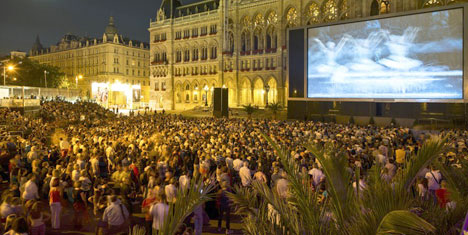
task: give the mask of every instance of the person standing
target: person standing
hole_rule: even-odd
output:
[[[29,180],[25,183],[24,187],[24,191],[22,194],[22,195],[24,202],[35,199],[37,199],[39,198],[38,189],[36,182],[36,177],[33,173],[29,176]]]
[[[108,230],[106,234],[112,235],[121,232],[126,232],[128,228],[126,228],[126,222],[129,218],[129,213],[127,209],[115,195],[110,196],[110,202],[108,206],[105,210],[103,214],[103,222],[107,223],[108,227]]]
[[[61,199],[63,196],[63,192],[60,186],[59,185],[59,180],[60,179],[56,178],[52,181],[52,186],[49,193],[49,203],[51,211],[51,225],[53,229],[60,229],[60,215],[62,207],[61,203]]]
[[[221,184],[221,188],[218,192],[217,198],[218,210],[219,214],[218,221],[218,232],[221,232],[222,228],[222,222],[224,216],[226,223],[226,234],[230,234],[231,233],[230,228],[230,201],[227,195],[227,192],[231,192],[228,182],[224,181]]]
[[[241,177],[242,186],[246,187],[249,186],[252,180],[250,168],[249,170],[248,166],[249,164],[246,160],[244,163],[243,161],[243,166],[244,167],[240,168],[239,173],[240,179]]]
[[[35,202],[30,211],[28,219],[30,226],[31,235],[45,235],[46,228],[45,223],[49,218],[50,216],[47,215],[42,212],[41,213],[40,202]]]
[[[164,201],[166,201],[164,193],[160,193],[156,200],[158,202],[152,206],[149,211],[150,214],[153,218],[153,234],[157,234],[160,229],[161,229],[165,222],[169,212],[169,205]]]

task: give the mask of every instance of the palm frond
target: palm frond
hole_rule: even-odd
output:
[[[411,212],[406,210],[397,210],[389,213],[383,218],[379,226],[376,234],[379,235],[395,234],[416,235],[420,234],[423,235],[427,234],[431,234],[435,232],[435,227],[422,218]]]
[[[346,157],[335,151],[332,146],[327,146],[323,149],[313,145],[306,145],[307,149],[318,159],[323,169],[326,178],[327,190],[330,196],[330,203],[336,219],[340,227],[344,228],[352,220],[355,213],[359,208],[357,207],[356,198],[353,192],[352,186],[350,185],[351,177],[346,168],[347,164],[347,160]]]
[[[279,157],[284,170],[287,174],[287,178],[289,183],[289,189],[291,196],[289,201],[297,210],[301,216],[301,220],[305,230],[310,232],[313,234],[321,233],[321,226],[317,226],[320,222],[322,213],[321,212],[323,208],[317,203],[318,199],[317,193],[312,190],[310,179],[307,178],[307,175],[301,174],[299,165],[284,150],[280,149],[279,145],[272,140],[269,136],[262,134],[263,136],[276,151]]]
[[[447,150],[446,143],[446,139],[440,139],[434,136],[429,140],[426,141],[415,156],[412,156],[406,163],[404,170],[400,176],[401,178],[396,182],[399,182],[400,190],[405,190],[409,191],[411,186],[415,183],[417,174],[424,168],[429,166],[431,162]]]
[[[175,203],[170,205],[169,212],[168,216],[161,230],[157,233],[163,235],[171,235],[175,234],[180,226],[188,215],[189,215],[199,206],[208,201],[212,199],[212,192],[214,188],[214,184],[204,185],[203,179],[199,177],[200,178],[193,178],[190,183],[190,185],[187,189],[183,189],[179,188],[177,192],[177,199]]]

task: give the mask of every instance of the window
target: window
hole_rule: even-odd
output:
[[[193,28],[192,31],[192,37],[197,37],[198,35],[198,28]]]
[[[211,59],[216,59],[217,57],[217,48],[218,47],[214,46],[212,47],[211,48]]]
[[[190,59],[190,53],[189,49],[186,49],[184,52],[184,61],[189,61]]]
[[[159,81],[155,81],[155,84],[154,91],[159,91]]]
[[[199,53],[198,48],[194,48],[196,49],[193,49],[192,57],[192,61],[194,61],[198,60]]]
[[[181,37],[182,33],[180,31],[176,32],[175,40],[176,39],[181,39]]]
[[[164,41],[166,40],[166,33],[162,33],[161,36],[161,40]]]
[[[164,81],[162,82],[161,83],[161,89],[162,91],[166,91],[166,82]]]
[[[216,25],[211,25],[210,30],[210,34],[216,34],[217,32],[217,25],[215,24]]]
[[[202,51],[201,54],[202,52],[201,58],[202,60],[206,60],[208,57],[208,52],[206,47],[202,47]]]
[[[132,70],[132,74],[134,77],[135,73],[135,70]]]
[[[129,71],[130,70],[126,69],[126,75],[129,75]]]
[[[181,62],[182,59],[180,58],[182,58],[182,54],[180,50],[177,50],[176,53],[176,62]]]
[[[205,27],[201,27],[201,35],[204,36],[202,35],[207,35],[207,26],[203,26]]]
[[[187,29],[185,30],[184,31],[184,38],[186,38],[190,37],[190,31],[191,30]]]

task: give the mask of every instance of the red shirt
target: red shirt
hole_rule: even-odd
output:
[[[449,203],[449,193],[446,188],[441,188],[437,190],[436,191],[435,193],[438,200],[439,205],[441,208],[445,208],[447,203],[448,201]]]
[[[155,198],[146,198],[142,203],[142,208],[148,208],[148,210],[149,210],[152,204],[155,200]],[[145,212],[145,220],[148,221],[152,221],[152,217],[149,213],[148,211],[146,214]]]
[[[51,190],[49,194],[50,199],[51,203],[61,202],[60,197],[60,191],[55,189],[53,190]]]

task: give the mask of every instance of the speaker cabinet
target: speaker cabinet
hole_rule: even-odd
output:
[[[229,116],[228,101],[228,89],[226,88],[214,88],[214,98],[213,113],[214,117],[227,117]]]

